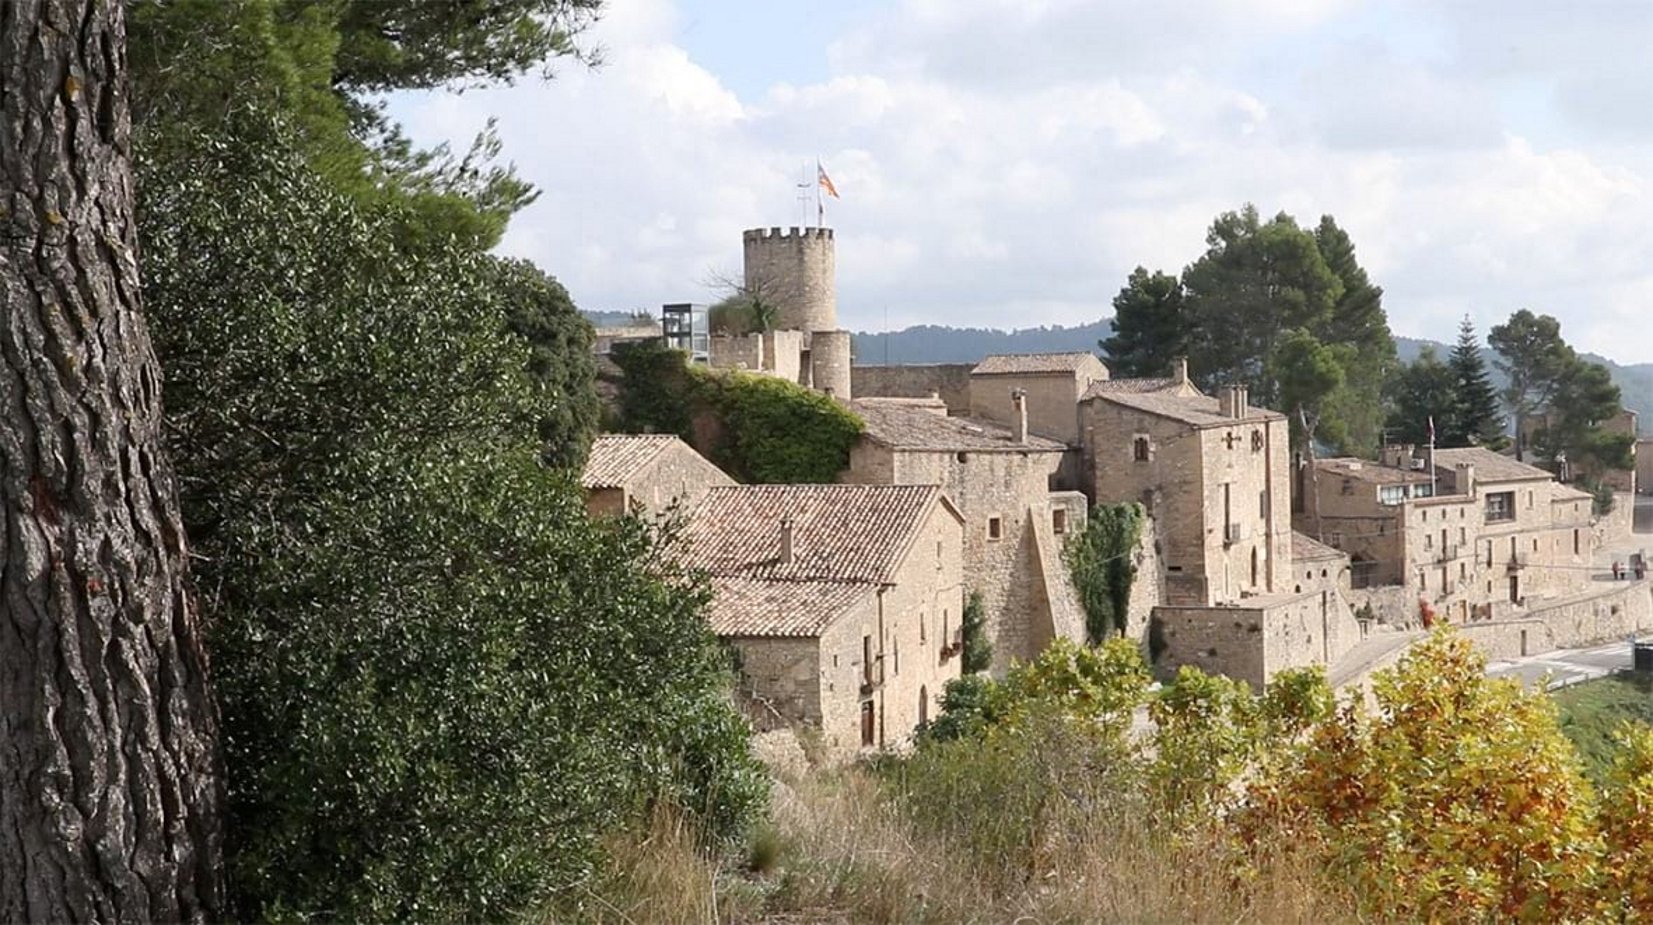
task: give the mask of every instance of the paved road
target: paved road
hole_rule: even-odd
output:
[[[1495,677],[1517,677],[1528,687],[1535,686],[1547,671],[1551,674],[1550,687],[1556,688],[1630,669],[1632,665],[1631,647],[1627,640],[1584,649],[1567,649],[1557,650],[1541,655],[1489,663],[1488,674]]]

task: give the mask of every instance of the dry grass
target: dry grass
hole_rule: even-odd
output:
[[[648,831],[611,844],[611,867],[574,920],[604,923],[753,922],[816,923],[1254,923],[1319,925],[1353,920],[1288,849],[1275,852],[1265,868],[1250,876],[1235,876],[1229,847],[1214,836],[1187,829],[1176,835],[1121,783],[1086,771],[1082,763],[1052,765],[1063,743],[1053,743],[1051,754],[986,757],[963,750],[881,771],[862,767],[808,773],[777,784],[771,827],[757,836],[747,854],[715,862],[698,849],[692,832],[673,813],[658,813]]]

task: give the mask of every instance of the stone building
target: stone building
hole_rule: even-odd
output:
[[[1316,461],[1317,478],[1303,480],[1304,500],[1297,527],[1352,555],[1356,587],[1402,586],[1407,608],[1425,603],[1438,615],[1460,622],[1502,616],[1544,600],[1575,594],[1589,587],[1591,563],[1600,538],[1592,527],[1591,496],[1557,481],[1548,472],[1483,448],[1434,450],[1433,463],[1404,447],[1387,449],[1382,460],[1329,459]],[[1418,615],[1409,612],[1390,616],[1409,621]]]
[[[1072,446],[1079,444],[1078,402],[1092,384],[1109,378],[1109,371],[1099,359],[1087,352],[1046,354],[990,355],[973,368],[970,375],[970,411],[973,416],[1008,425],[1014,424],[1025,412],[1029,432]]]
[[[968,589],[981,593],[996,671],[1006,668],[1011,659],[1030,659],[1057,636],[1083,641],[1085,621],[1060,553],[1067,535],[1083,529],[1088,508],[1081,492],[1052,490],[1068,449],[1062,443],[1030,434],[1024,424],[1008,428],[977,419],[948,416],[940,399],[861,399],[850,406],[866,423],[866,431],[851,452],[849,468],[839,477],[845,483],[893,485],[936,485],[955,503],[964,520],[963,558]]]
[[[1631,438],[1632,465],[1627,469],[1609,469],[1597,472],[1569,469],[1560,458],[1555,461],[1555,469],[1560,475],[1562,481],[1593,480],[1598,479],[1618,494],[1633,495],[1638,491],[1638,480],[1640,465],[1636,460],[1639,449],[1637,438],[1639,427],[1637,412],[1623,407],[1614,416],[1599,423],[1599,428],[1603,433],[1626,435]],[[1551,425],[1552,417],[1548,411],[1521,416],[1517,423],[1516,444],[1522,451],[1521,455],[1527,460],[1533,461],[1532,448],[1540,443],[1541,433]]]
[[[1283,414],[1250,406],[1244,387],[1226,387],[1217,399],[1187,392],[1174,382],[1155,391],[1136,391],[1104,384],[1093,385],[1080,403],[1084,433],[1084,485],[1094,503],[1143,502],[1151,518],[1161,560],[1164,604],[1206,606],[1284,590],[1290,573],[1291,533],[1288,430]]]
[[[674,435],[602,434],[595,439],[581,477],[588,512],[594,515],[659,514],[675,503],[688,507],[712,488],[733,485],[735,481]]]
[[[749,229],[743,233],[743,273],[740,295],[748,300],[759,300],[774,308],[775,316],[771,330],[744,334],[712,333],[709,338],[709,366],[766,373],[849,400],[852,394],[852,334],[837,327],[835,280],[836,264],[833,229],[820,227]]]
[[[935,485],[755,485],[714,488],[694,509],[679,548],[682,562],[709,575],[714,595],[708,611],[712,630],[738,651],[742,705],[760,727],[803,723],[821,729],[826,747],[836,756],[849,757],[863,749],[899,747],[935,715],[944,683],[959,675],[962,651],[960,625],[963,602],[963,518]]]

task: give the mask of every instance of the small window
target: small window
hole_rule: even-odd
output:
[[[988,538],[991,540],[998,540],[1002,538],[1002,520],[999,516],[989,517],[988,526]]]
[[[1427,550],[1433,550],[1433,534],[1424,534],[1424,548]]]
[[[1539,540],[1535,537],[1532,542],[1532,547],[1534,552],[1537,552],[1539,548]]]
[[[1263,431],[1254,429],[1251,433],[1251,446],[1253,451],[1257,452],[1262,450],[1264,443]]]
[[[866,748],[875,744],[876,721],[873,702],[869,700],[861,702],[861,745]]]
[[[919,614],[918,622],[919,626],[919,641],[922,646],[927,640],[927,635],[926,618],[925,613],[921,610]]]
[[[1259,492],[1259,517],[1266,519],[1268,516],[1268,492],[1265,490]]]
[[[961,464],[966,463],[969,455],[965,452],[960,451],[956,455],[957,462]]]
[[[1057,535],[1063,535],[1066,531],[1066,510],[1059,508],[1052,511],[1052,525],[1053,533]]]
[[[1133,443],[1133,457],[1136,462],[1145,462],[1150,460],[1150,450],[1149,439],[1145,436],[1137,436]]]

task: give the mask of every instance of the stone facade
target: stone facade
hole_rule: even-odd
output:
[[[975,364],[919,364],[915,365],[855,365],[852,369],[852,388],[855,395],[864,397],[939,398],[951,414],[968,415],[970,407],[971,372]]]
[[[593,515],[662,514],[674,505],[689,507],[713,487],[733,485],[734,480],[674,435],[604,434],[595,440],[581,477],[588,513]]]
[[[1154,668],[1166,678],[1185,664],[1245,681],[1259,692],[1273,675],[1283,669],[1332,664],[1352,649],[1364,635],[1343,597],[1333,589],[1324,588],[1300,593],[1265,595],[1239,605],[1183,607],[1162,605],[1154,610],[1151,645],[1158,650]]]
[[[829,754],[847,759],[866,749],[901,748],[909,743],[916,727],[936,716],[944,684],[960,674],[959,630],[964,599],[962,518],[936,487],[918,486],[773,485],[726,488],[710,492],[694,510],[678,553],[685,563],[710,574],[714,597],[708,612],[713,630],[736,650],[740,671],[738,698],[759,728],[801,724],[819,728]]]
[[[1094,392],[1082,403],[1087,489],[1094,503],[1142,502],[1154,519],[1163,569],[1164,603],[1178,605],[1212,605],[1285,590],[1291,569],[1291,529],[1287,423],[1283,415],[1247,406],[1242,388],[1220,399],[1164,393]]]
[[[1343,459],[1317,461],[1318,479],[1305,481],[1307,496],[1297,520],[1300,529],[1319,532],[1322,541],[1352,554],[1359,586],[1402,586],[1415,609],[1402,623],[1419,618],[1424,603],[1439,616],[1458,623],[1494,618],[1587,588],[1593,556],[1601,541],[1593,530],[1590,495],[1555,481],[1547,472],[1481,448],[1436,450],[1432,467],[1427,459],[1415,460],[1409,450],[1387,460],[1398,465]]]
[[[1083,641],[1085,621],[1059,553],[1067,535],[1083,529],[1085,509],[1078,493],[1051,490],[1067,448],[1036,436],[1015,442],[1012,432],[987,422],[945,416],[899,403],[867,399],[850,403],[867,423],[867,432],[852,450],[849,468],[839,477],[846,483],[936,485],[956,503],[965,522],[963,553],[967,586],[982,596],[996,672],[1007,668],[1011,659],[1030,659],[1057,636]]]
[[[1028,430],[1032,433],[1073,446],[1079,445],[1078,402],[1092,384],[1109,378],[1109,371],[1096,357],[1088,353],[1005,355],[989,356],[972,370],[970,385],[970,414],[1008,426],[1017,423],[1019,413],[1016,396],[1020,394],[1026,413]]]

